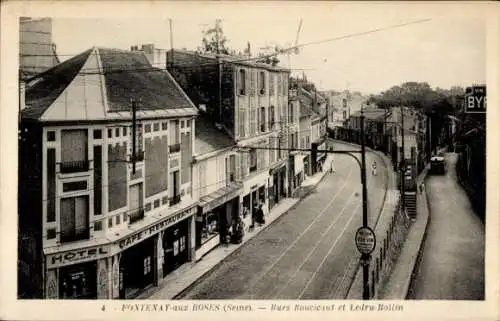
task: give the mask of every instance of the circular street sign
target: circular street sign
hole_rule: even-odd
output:
[[[376,240],[375,235],[372,229],[368,227],[361,227],[357,230],[355,238],[356,246],[358,250],[361,254],[369,255],[370,254],[374,251],[376,243]]]

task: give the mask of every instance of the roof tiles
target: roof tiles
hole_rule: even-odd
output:
[[[26,85],[26,108],[22,112],[22,117],[44,121],[68,121],[114,119],[121,118],[117,113],[131,111],[131,98],[138,100],[138,111],[161,111],[159,115],[168,116],[174,116],[175,114],[161,112],[167,110],[175,111],[181,109],[180,115],[188,114],[193,115],[197,113],[196,108],[167,71],[153,68],[143,53],[114,49],[92,48],[52,68],[36,77]]]

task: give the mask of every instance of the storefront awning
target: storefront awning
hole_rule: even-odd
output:
[[[286,164],[286,159],[279,162],[270,168],[269,173],[269,175],[273,175],[281,170]]]
[[[207,212],[217,207],[238,196],[242,189],[242,185],[238,183],[234,182],[212,193],[201,198],[200,199],[199,207],[202,209],[202,212]]]

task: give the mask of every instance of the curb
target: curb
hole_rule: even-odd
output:
[[[427,221],[425,227],[424,232],[419,248],[418,253],[414,262],[410,279],[408,283],[405,287],[404,298],[406,301],[411,294],[410,292],[413,286],[414,281],[422,259],[425,245],[428,232],[430,226],[431,218],[431,210],[428,191],[426,187],[425,190],[426,203],[428,210]],[[427,178],[427,173],[425,177],[422,181],[426,182]]]
[[[228,258],[233,255],[238,254],[241,250],[244,244],[251,240],[263,231],[269,228],[285,216],[289,211],[293,209],[305,198],[315,191],[317,187],[323,180],[327,176],[325,171],[322,176],[317,183],[315,183],[313,188],[299,198],[294,204],[275,219],[261,229],[244,243],[242,244],[232,252],[228,255],[218,262],[212,267],[203,273],[191,283],[178,293],[173,296],[170,300],[180,300],[183,295],[190,290],[205,278],[210,273],[218,267]],[[202,260],[201,257],[198,261]]]
[[[427,217],[426,219],[424,231],[422,235],[418,249],[417,254],[412,262],[409,266],[411,267],[411,272],[409,277],[405,279],[403,289],[401,293],[401,299],[407,299],[413,281],[419,266],[419,262],[421,261],[422,256],[428,229],[430,225],[430,205],[428,197],[428,192],[426,187],[425,192],[426,204],[428,211]],[[417,178],[417,186],[426,181],[428,174],[428,165],[423,170],[420,178]],[[405,240],[405,244],[408,240],[408,234]]]

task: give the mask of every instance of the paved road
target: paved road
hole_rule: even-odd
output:
[[[354,231],[360,226],[362,218],[360,172],[355,160],[346,155],[334,155],[336,164],[336,174],[328,174],[313,192],[288,212],[226,259],[206,276],[200,280],[188,291],[180,299],[344,299],[353,277],[357,254],[354,242]],[[369,220],[371,225],[375,222],[384,198],[386,175],[382,172],[375,176],[368,175],[370,214]],[[383,167],[382,161],[370,152],[367,156],[367,166],[376,158],[379,169]],[[335,149],[354,149],[345,145],[335,144]]]
[[[445,157],[448,167],[447,176],[431,176],[426,182],[431,210],[430,215],[431,219],[427,237],[425,242],[423,255],[409,293],[409,299],[475,300],[484,300],[484,262],[485,240],[484,226],[473,210],[467,196],[456,180],[455,164],[457,160],[457,155],[449,152]]]

